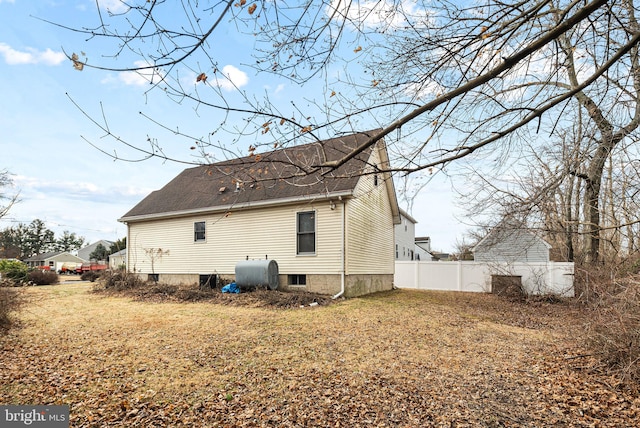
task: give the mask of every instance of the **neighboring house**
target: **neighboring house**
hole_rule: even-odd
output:
[[[29,268],[46,267],[52,271],[60,271],[63,264],[80,264],[86,261],[67,252],[57,251],[59,252],[52,252],[44,253],[22,260]]]
[[[451,256],[447,253],[438,252],[431,249],[431,242],[430,237],[416,237],[414,243],[415,241],[415,260],[422,261],[449,261]]]
[[[86,261],[90,261],[90,256],[95,250],[98,245],[102,244],[108,251],[113,243],[112,241],[104,240],[100,240],[85,247],[79,250],[78,251],[78,257],[79,257]]]
[[[108,260],[109,268],[113,270],[117,270],[126,265],[126,256],[128,250],[124,249],[110,255],[109,254]]]
[[[414,251],[416,260],[427,261],[432,261],[431,246],[431,242],[430,237],[415,237],[414,242]]]
[[[368,133],[360,133],[202,166],[186,169],[161,189],[151,193],[118,220],[127,224],[127,268],[141,276],[169,283],[199,283],[213,275],[226,279],[234,279],[236,263],[248,259],[269,259],[277,261],[280,287],[351,297],[392,288],[394,269],[394,225],[401,221],[392,178],[389,173],[379,171],[390,166],[384,141],[379,141],[334,169],[319,166],[342,158],[368,139]]]
[[[546,262],[550,261],[549,252],[552,246],[544,240],[528,230],[506,226],[497,226],[486,235],[472,250],[474,254],[474,260],[478,262]]]
[[[413,217],[400,208],[400,216],[401,220],[400,224],[395,225],[395,260],[415,260],[415,225],[417,222]]]

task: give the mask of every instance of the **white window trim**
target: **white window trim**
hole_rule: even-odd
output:
[[[207,228],[206,221],[201,220],[199,221],[194,221],[193,226],[193,242],[196,243],[205,243],[207,240]],[[198,224],[199,223],[203,223],[204,225],[204,239],[196,239],[196,224]]]
[[[295,219],[296,247],[296,256],[304,257],[315,256],[317,255],[317,210],[307,210],[305,211],[297,211]],[[300,234],[298,229],[299,225],[299,215],[306,213],[314,213],[314,228],[313,232],[314,236],[314,252],[300,252],[299,247],[299,234]]]

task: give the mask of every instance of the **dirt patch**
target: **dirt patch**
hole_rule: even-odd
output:
[[[82,280],[80,275],[75,275],[59,274],[58,276],[59,282],[60,284],[71,283],[75,283],[86,282]]]

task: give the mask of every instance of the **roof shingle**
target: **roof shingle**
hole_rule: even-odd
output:
[[[352,192],[366,167],[372,148],[367,149],[335,170],[317,167],[325,162],[339,159],[357,147],[377,131],[370,131],[273,151],[221,162],[186,169],[161,189],[151,193],[122,217],[119,221],[131,221],[137,218],[151,217],[237,206],[246,206],[253,203],[301,198]]]

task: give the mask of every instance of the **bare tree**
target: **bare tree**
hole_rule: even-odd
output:
[[[161,248],[143,248],[145,254],[149,260],[151,265],[151,269],[152,275],[156,275],[155,270],[155,262],[161,260],[163,256],[170,254],[170,250],[165,250]]]
[[[11,196],[0,192],[0,202],[2,202],[2,205],[0,205],[0,218],[3,218],[8,212],[11,208],[18,200],[18,195],[17,193]],[[8,171],[6,170],[0,170],[0,189],[6,188],[11,186],[13,182],[12,181]]]
[[[223,154],[243,150],[233,144],[250,137],[253,150],[325,138],[354,130],[381,128],[352,152],[335,161],[321,163],[311,168],[336,168],[384,137],[393,157],[391,171],[397,174],[422,174],[433,169],[440,170],[463,158],[475,162],[505,162],[520,150],[524,139],[544,129],[550,136],[568,128],[578,114],[585,114],[585,127],[569,141],[579,143],[574,169],[562,173],[572,175],[580,191],[588,237],[585,250],[590,261],[599,260],[601,229],[601,185],[606,164],[618,143],[633,140],[639,121],[638,90],[640,86],[637,51],[640,34],[635,17],[637,7],[632,0],[618,2],[555,0],[469,3],[444,1],[403,2],[398,0],[359,2],[335,0],[289,2],[204,1],[182,0],[178,9],[173,2],[155,0],[126,4],[126,8],[106,15],[98,8],[98,25],[69,29],[86,35],[89,41],[99,39],[113,40],[114,51],[94,62],[69,50],[69,57],[77,70],[97,69],[138,73],[153,83],[148,91],[159,90],[181,104],[217,113],[217,125],[201,138],[146,117],[154,124],[195,143],[191,146],[200,159],[178,159],[167,153],[162,141],[150,136],[144,147],[115,135],[106,117],[91,119],[120,146],[132,153],[130,160],[153,157],[190,162],[212,162],[212,151]],[[303,104],[299,98],[287,106],[272,102],[267,95],[245,93],[216,54],[215,43],[224,41],[229,32],[254,39],[249,67],[302,85],[320,80],[324,92],[310,95]],[[329,66],[341,65],[343,72],[336,78],[329,71]],[[114,158],[123,158],[119,151],[99,148]],[[184,74],[193,76],[191,84],[184,84]],[[221,88],[236,89],[232,97]],[[139,65],[131,68],[129,61],[134,57]]]

